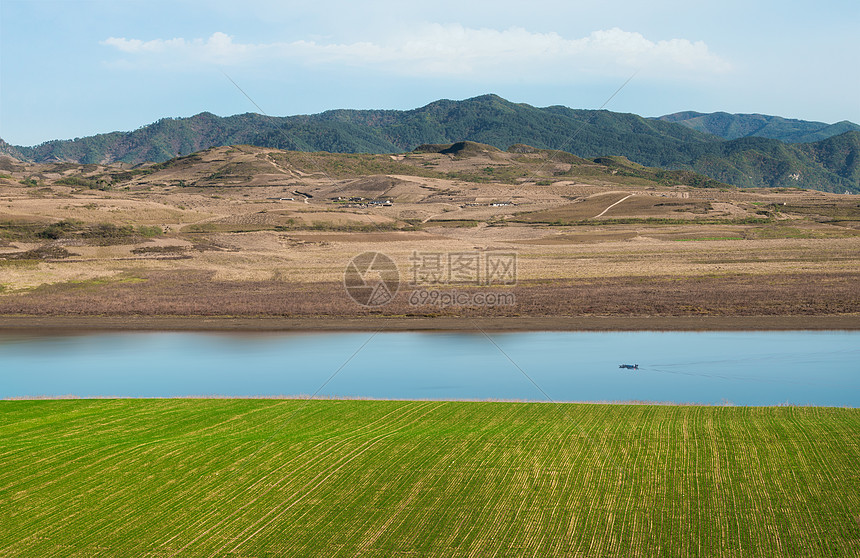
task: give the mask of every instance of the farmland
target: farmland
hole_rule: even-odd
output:
[[[779,407],[772,408],[440,402],[436,401],[228,400],[101,400],[7,401],[0,403],[0,555],[7,556],[413,556],[856,556],[860,551],[860,441],[860,414],[852,409]]]
[[[427,151],[385,155],[288,152],[249,146],[218,147],[158,164],[135,167],[65,163],[31,164],[0,156],[0,316],[75,317],[96,327],[106,317],[138,316],[188,318],[348,319],[366,317],[371,311],[354,303],[343,289],[343,272],[351,258],[365,251],[382,251],[395,261],[405,283],[415,254],[517,253],[516,284],[498,287],[516,294],[516,306],[444,308],[409,305],[405,287],[388,305],[372,310],[382,316],[426,319],[464,317],[552,319],[563,317],[657,317],[664,321],[682,317],[784,316],[786,325],[808,324],[805,317],[860,316],[860,206],[854,196],[788,188],[742,189],[643,167],[620,158],[581,159],[568,154],[521,148],[510,152],[467,142],[457,154]],[[452,286],[465,291],[483,289],[467,282]]]

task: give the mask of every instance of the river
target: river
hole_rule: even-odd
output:
[[[302,396],[398,399],[447,399],[696,403],[694,404],[860,406],[860,332],[837,331],[797,332],[529,332],[496,334],[432,333],[222,334],[200,333],[127,333],[45,337],[0,335],[0,398],[73,396],[77,397]],[[637,371],[619,368],[620,364],[639,364]]]

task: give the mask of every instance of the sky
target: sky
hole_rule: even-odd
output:
[[[413,109],[438,99],[463,99],[489,93],[536,106],[560,105],[657,116],[680,111],[758,113],[832,123],[846,119],[860,123],[860,4],[857,0],[779,1],[721,0],[579,1],[449,1],[417,2],[372,0],[360,2],[295,1],[73,0],[0,0],[0,138],[18,146],[141,127],[163,117],[184,117],[207,111],[223,116],[252,112],[283,116],[343,108]]]

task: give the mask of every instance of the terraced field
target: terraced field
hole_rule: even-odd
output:
[[[195,400],[65,400],[0,402],[0,556],[848,556],[860,556],[860,411],[849,409],[569,405],[411,401]]]

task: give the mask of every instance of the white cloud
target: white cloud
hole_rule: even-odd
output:
[[[680,38],[652,41],[640,34],[615,28],[596,31],[585,37],[568,39],[556,33],[534,33],[515,27],[504,30],[468,28],[457,24],[448,25],[432,24],[386,38],[350,43],[307,41],[279,42],[260,44],[235,42],[231,36],[218,32],[205,39],[157,39],[148,41],[112,37],[102,41],[103,45],[112,47],[125,54],[152,58],[169,65],[210,63],[228,65],[256,63],[289,62],[312,66],[343,65],[373,69],[386,73],[471,79],[528,77],[556,81],[566,81],[565,76],[580,72],[611,74],[632,69],[644,69],[657,74],[683,76],[692,73],[708,74],[725,72],[731,68],[729,63],[711,51],[704,42]]]
[[[204,62],[224,64],[240,63],[261,50],[261,45],[248,45],[233,42],[233,38],[223,32],[215,32],[207,39],[199,39],[187,40],[182,38],[164,39],[156,39],[148,41],[111,37],[100,43],[104,45],[113,47],[124,53],[138,55],[164,55],[175,63],[196,62]]]

